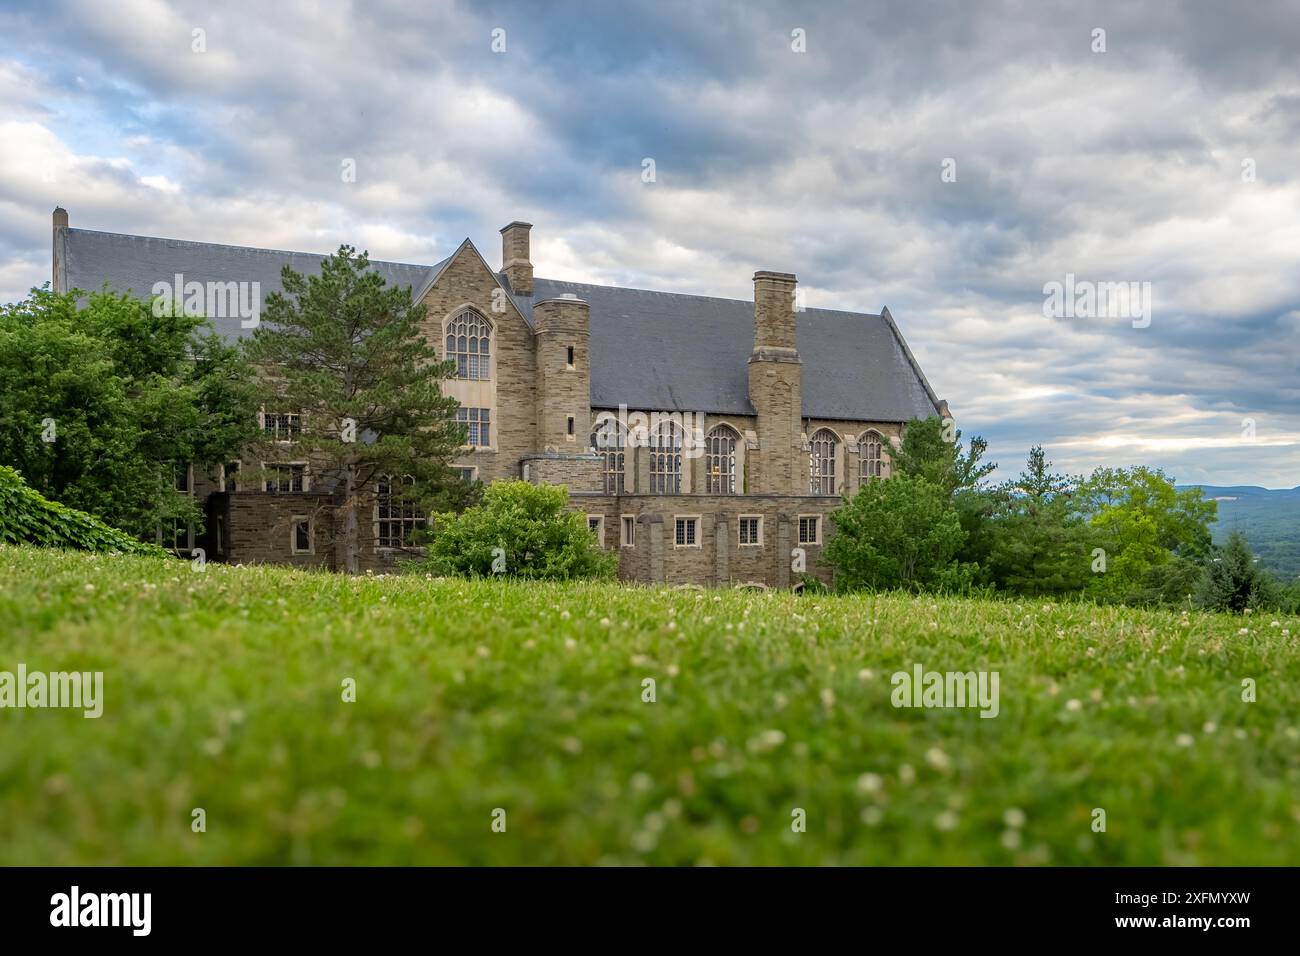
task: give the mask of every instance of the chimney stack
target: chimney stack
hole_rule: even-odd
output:
[[[750,400],[756,414],[758,449],[746,465],[748,493],[808,494],[808,458],[802,447],[801,432],[802,398],[802,368],[797,348],[795,305],[796,276],[792,274],[762,271],[754,273],[754,347],[748,365],[748,388]]]
[[[533,269],[530,259],[530,232],[532,224],[515,220],[500,230],[503,240],[502,271],[508,279],[512,292],[530,297],[534,292]]]
[[[67,291],[65,242],[67,231],[69,227],[69,216],[66,210],[61,207],[57,207],[53,212],[52,223],[52,289],[57,295]]]
[[[797,350],[795,319],[795,293],[798,280],[794,274],[760,271],[754,274],[755,328],[755,352],[766,349]]]

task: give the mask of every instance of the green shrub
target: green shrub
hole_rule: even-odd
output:
[[[166,553],[159,546],[144,543],[88,514],[47,499],[26,484],[21,475],[12,467],[0,465],[0,542],[11,544],[28,543],[46,547],[73,548],[87,551],[162,555]]]
[[[585,515],[564,510],[569,497],[565,486],[539,485],[517,480],[493,482],[484,491],[484,502],[459,514],[441,513],[434,516],[429,537],[426,559],[409,563],[407,570],[447,575],[478,576],[492,575],[539,580],[562,580],[613,577],[617,567],[617,555],[604,551],[589,529]]]
[[[835,570],[837,587],[844,589],[958,589],[970,586],[970,569],[959,568],[954,558],[964,539],[959,517],[947,491],[923,478],[903,474],[865,484],[857,494],[829,516],[837,531],[825,548],[824,558]]]

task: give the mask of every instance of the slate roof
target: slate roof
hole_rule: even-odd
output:
[[[533,303],[575,294],[590,305],[592,364],[590,392],[592,407],[688,411],[749,416],[755,413],[747,396],[748,363],[753,341],[753,302],[595,285],[537,278],[533,296],[512,295],[515,303],[531,325]],[[886,308],[880,315],[810,308],[797,314],[797,344],[803,364],[803,416],[811,418],[890,422],[936,415],[938,402]],[[186,281],[259,281],[262,297],[281,289],[279,270],[286,264],[307,275],[318,272],[322,255],[68,229],[64,241],[67,287],[96,291],[107,281],[112,288],[148,299],[154,284],[182,273]],[[371,260],[388,283],[411,287],[416,295],[429,287],[452,257],[432,266]],[[234,317],[212,319],[219,333],[230,340],[251,333]]]

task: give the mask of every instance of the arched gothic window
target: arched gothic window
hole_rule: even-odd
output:
[[[625,492],[627,431],[625,427],[613,417],[607,417],[598,422],[590,437],[592,451],[603,458],[604,490],[606,494],[621,494]]]
[[[671,420],[658,422],[650,438],[650,446],[647,450],[650,457],[650,493],[667,494],[681,494],[683,433],[681,427]]]
[[[453,317],[447,324],[445,359],[456,361],[456,378],[474,380],[487,380],[490,376],[490,356],[491,326],[483,316],[471,310],[466,310]]]
[[[860,437],[860,477],[864,481],[883,477],[883,440],[881,435],[873,431],[869,431]]]
[[[731,495],[736,494],[736,447],[739,436],[731,427],[720,424],[710,431],[706,440],[706,492],[710,494]]]
[[[834,495],[836,491],[836,463],[838,448],[838,442],[834,433],[828,429],[821,429],[812,436],[809,459],[810,477],[810,495]]]

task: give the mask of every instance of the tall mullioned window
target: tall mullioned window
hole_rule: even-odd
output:
[[[736,449],[738,437],[737,432],[726,426],[719,426],[710,431],[706,439],[706,491],[710,494],[732,495],[736,493]]]
[[[414,501],[402,496],[403,489],[412,486],[414,481],[410,475],[397,479],[392,476],[383,476],[377,481],[376,496],[376,546],[382,548],[402,548],[410,546],[411,538],[416,529],[425,526],[426,518],[418,509]]]
[[[683,435],[680,427],[674,421],[661,421],[650,438],[651,444],[648,450],[650,458],[650,475],[651,493],[662,494],[677,494],[681,493],[682,471],[682,455]]]
[[[836,491],[836,463],[838,444],[835,434],[828,429],[821,429],[812,436],[809,459],[810,475],[810,495],[834,495]]]
[[[472,380],[486,380],[490,378],[491,326],[483,316],[470,309],[452,317],[447,326],[445,359],[456,361],[456,378]]]
[[[625,427],[614,418],[606,418],[600,422],[590,435],[590,447],[594,453],[601,456],[603,460],[604,490],[606,494],[621,494],[625,492],[626,478],[626,453],[627,435]]]
[[[860,438],[861,479],[868,480],[882,477],[883,471],[883,445],[882,438],[878,433],[868,432]]]
[[[490,447],[490,410],[486,408],[469,408],[461,406],[457,411],[457,421],[466,425],[467,433],[466,443],[471,446],[478,447]]]

